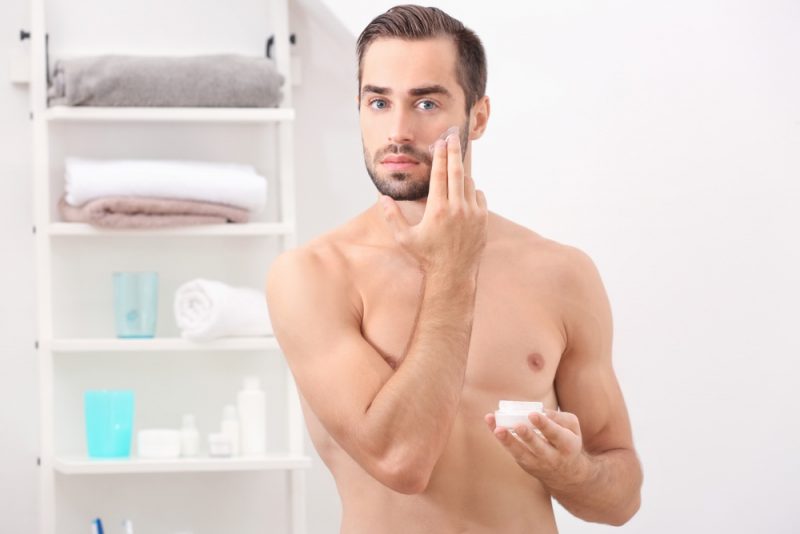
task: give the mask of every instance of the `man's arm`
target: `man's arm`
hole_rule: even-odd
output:
[[[358,297],[351,294],[345,261],[330,250],[321,256],[318,252],[298,250],[282,255],[271,268],[267,285],[270,312],[275,332],[304,399],[334,439],[373,477],[396,491],[412,493],[424,490],[451,431],[464,380],[473,316],[478,261],[485,242],[487,212],[483,194],[474,190],[474,181],[458,173],[461,160],[458,146],[437,147],[428,203],[421,224],[409,227],[396,205],[386,203],[386,219],[399,243],[416,257],[424,274],[424,287],[417,319],[405,357],[395,372],[361,334],[361,313]]]
[[[638,511],[643,474],[633,446],[630,424],[623,397],[612,367],[612,316],[607,296],[595,264],[584,252],[568,247],[561,287],[564,300],[564,322],[567,335],[567,346],[556,373],[555,384],[560,411],[547,411],[546,417],[531,413],[530,420],[542,433],[545,439],[523,427],[514,430],[520,439],[516,439],[503,429],[495,428],[493,418],[486,418],[498,438],[524,469],[538,478],[561,504],[574,515],[584,520],[619,525],[626,523]]]

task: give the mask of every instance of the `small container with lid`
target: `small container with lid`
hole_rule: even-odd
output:
[[[529,421],[528,415],[533,412],[544,413],[542,402],[536,402],[501,400],[499,403],[499,408],[495,413],[495,418],[496,426],[503,427],[513,430],[513,428],[521,424],[526,426],[541,436],[541,432]]]

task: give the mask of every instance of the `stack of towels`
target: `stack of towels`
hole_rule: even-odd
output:
[[[263,57],[253,57],[230,54],[176,57],[109,55],[90,57],[63,58],[56,61],[48,96],[50,105],[85,106],[163,107],[277,107],[282,99],[281,87],[285,79],[277,70],[273,61]]]
[[[154,228],[198,224],[247,223],[250,214],[263,210],[266,204],[267,182],[252,166],[234,163],[158,160],[95,160],[76,158],[65,158],[65,192],[58,204],[62,219],[69,222],[81,222],[108,228]]]
[[[184,339],[201,341],[225,337],[252,336],[267,336],[273,334],[265,294],[255,289],[243,287],[233,287],[218,281],[199,278],[184,283],[176,290],[174,302],[175,319]]]

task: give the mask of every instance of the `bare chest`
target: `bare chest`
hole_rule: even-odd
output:
[[[555,373],[565,346],[565,340],[559,310],[554,299],[530,280],[520,285],[515,276],[510,276],[501,263],[485,262],[480,272],[463,394],[466,400],[473,399],[479,402],[481,411],[487,409],[483,399],[507,398],[549,401],[553,395]],[[421,273],[407,269],[383,271],[361,279],[370,281],[359,287],[363,304],[362,333],[393,369],[400,365],[412,338],[422,297],[423,281]]]

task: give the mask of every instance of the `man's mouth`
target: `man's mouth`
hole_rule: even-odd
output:
[[[406,170],[420,163],[416,160],[405,156],[390,156],[383,159],[384,160],[380,163],[390,171]]]

